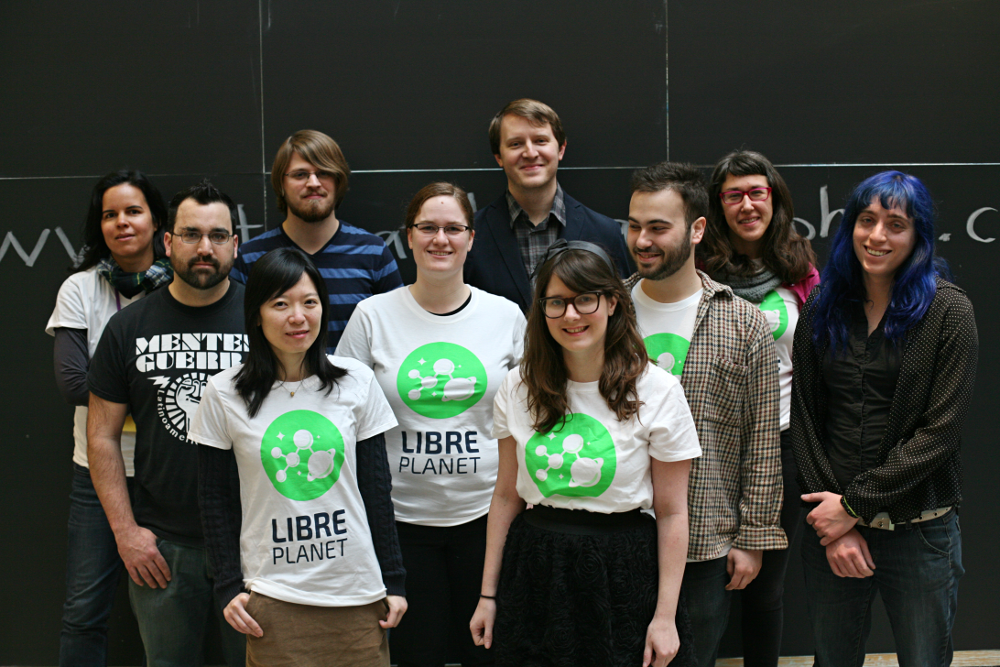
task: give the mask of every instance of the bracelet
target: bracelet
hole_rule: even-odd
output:
[[[496,601],[496,597],[494,596],[489,596],[484,594],[480,594],[480,598]]]
[[[849,515],[853,518],[860,519],[860,517],[850,506],[847,502],[845,496],[841,496],[841,505]]]

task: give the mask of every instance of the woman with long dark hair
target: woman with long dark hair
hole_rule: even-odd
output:
[[[792,383],[792,346],[800,310],[811,290],[819,281],[815,256],[808,241],[793,229],[793,204],[787,185],[772,163],[763,155],[755,151],[737,150],[726,155],[715,165],[710,182],[709,202],[710,212],[704,237],[696,251],[699,264],[716,281],[729,285],[737,295],[757,305],[766,317],[773,336],[778,365],[783,501],[780,521],[790,547],[802,524],[797,473],[789,432]],[[778,663],[782,639],[784,582],[790,549],[764,551],[759,573],[742,591],[742,633],[744,662],[749,667],[775,667]]]
[[[474,645],[464,629],[478,602],[486,545],[487,514],[496,478],[497,446],[492,434],[494,396],[507,373],[521,361],[525,320],[515,303],[464,284],[463,267],[475,236],[472,207],[464,190],[452,184],[440,182],[427,185],[412,198],[405,216],[407,240],[417,268],[414,284],[359,302],[341,338],[336,354],[352,357],[372,368],[400,424],[385,435],[392,474],[392,495],[404,565],[409,573],[407,622],[391,634],[392,659],[401,667],[442,667],[453,656],[464,666],[493,665],[493,654]],[[454,637],[458,656],[448,655]]]
[[[508,374],[495,399],[494,435],[499,438],[500,465],[488,523],[487,553],[480,602],[470,626],[476,642],[496,649],[498,665],[638,665],[693,664],[689,625],[678,598],[687,550],[687,481],[691,458],[701,454],[693,421],[679,380],[650,363],[628,304],[629,297],[606,253],[599,246],[579,241],[559,241],[548,250],[536,278],[534,300],[529,315],[524,361]],[[655,520],[641,510],[653,508]]]
[[[86,379],[90,361],[109,319],[117,311],[172,280],[172,270],[164,250],[162,228],[168,217],[161,194],[145,174],[130,169],[105,174],[94,186],[83,231],[84,243],[81,263],[71,268],[74,272],[62,283],[54,310],[46,326],[46,332],[55,337],[54,362],[57,386],[66,401],[75,406],[74,425],[73,482],[70,501],[66,595],[60,644],[60,665],[105,665],[107,658],[107,623],[123,565],[112,530],[92,484],[87,455],[86,427],[89,395]],[[126,474],[130,483],[134,472],[135,425],[129,417],[121,441]]]
[[[972,306],[962,290],[946,280],[947,266],[935,256],[934,207],[929,193],[919,178],[889,170],[865,179],[851,194],[832,245],[822,284],[805,305],[795,338],[792,419],[791,431],[806,503],[811,504],[802,549],[807,595],[815,640],[817,665],[862,665],[874,596],[880,592],[891,622],[900,665],[949,665],[952,657],[951,633],[956,612],[958,584],[963,572],[957,508],[961,501],[960,437],[975,379],[978,339]]]
[[[306,255],[296,248],[275,249],[256,262],[247,281],[244,308],[248,345],[247,361],[209,379],[188,436],[199,446],[200,500],[206,542],[219,599],[227,601],[223,614],[233,628],[247,635],[247,665],[327,665],[331,664],[390,665],[386,629],[395,626],[405,611],[404,578],[389,493],[390,477],[382,434],[397,423],[370,369],[352,359],[326,356],[328,301],[323,279]]]

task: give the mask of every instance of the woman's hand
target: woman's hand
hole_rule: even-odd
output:
[[[666,667],[678,653],[680,646],[679,638],[674,620],[660,617],[655,615],[647,630],[643,662],[643,667]]]
[[[408,606],[405,597],[393,595],[387,595],[385,599],[388,607],[388,614],[387,619],[383,621],[379,621],[380,626],[384,629],[392,628],[397,626],[407,610]]]
[[[485,646],[488,650],[491,646],[493,637],[492,635],[496,614],[496,604],[495,600],[484,598],[480,598],[479,603],[470,622],[470,628],[473,640],[476,646]]]
[[[857,530],[853,528],[846,533],[826,546],[826,553],[829,565],[834,574],[839,577],[865,578],[874,575],[875,565],[866,542]]]
[[[250,598],[249,593],[240,593],[228,603],[223,612],[225,620],[236,630],[241,633],[252,635],[256,637],[263,637],[263,632],[259,625],[247,612],[245,607]]]
[[[841,504],[841,496],[830,492],[821,492],[801,495],[803,502],[820,504],[810,512],[806,519],[807,523],[813,527],[821,539],[821,546],[827,546],[845,534],[854,527],[859,519],[849,516]]]

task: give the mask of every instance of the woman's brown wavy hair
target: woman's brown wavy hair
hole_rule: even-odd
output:
[[[614,296],[618,302],[614,314],[609,317],[604,348],[605,360],[599,383],[600,394],[619,420],[624,421],[636,414],[642,404],[638,398],[635,384],[647,367],[648,358],[645,346],[639,334],[634,313],[630,305],[630,296],[616,272],[597,254],[582,249],[570,249],[557,254],[542,265],[536,279],[533,302],[528,314],[525,351],[521,364],[521,377],[527,389],[528,408],[533,420],[533,429],[541,434],[555,429],[569,412],[566,390],[568,376],[563,357],[563,349],[550,335],[539,299],[543,298],[552,276],[557,275],[568,288],[578,293],[595,292],[605,297]]]
[[[763,175],[772,189],[772,220],[762,238],[762,264],[781,279],[783,283],[795,283],[808,276],[810,264],[817,265],[817,259],[809,241],[798,233],[793,226],[794,213],[791,195],[783,178],[770,161],[759,152],[747,150],[736,150],[723,157],[715,166],[709,182],[709,214],[704,238],[695,251],[710,276],[721,277],[728,275],[748,277],[758,272],[747,256],[737,253],[729,237],[729,229],[720,195],[727,176]]]

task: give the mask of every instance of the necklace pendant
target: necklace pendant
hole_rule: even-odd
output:
[[[294,391],[290,391],[290,397],[294,397],[295,392]]]

